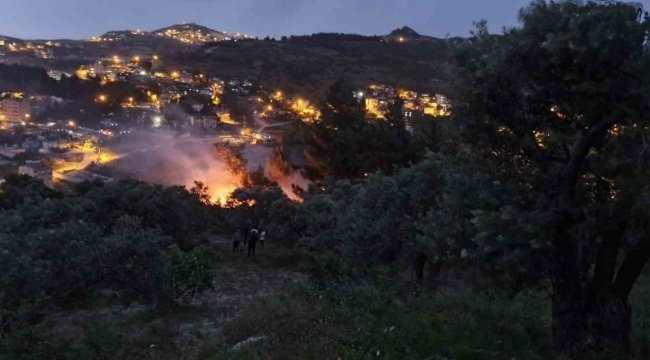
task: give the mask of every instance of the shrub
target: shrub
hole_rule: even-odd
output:
[[[174,244],[163,253],[163,261],[169,278],[169,282],[175,298],[183,298],[188,299],[208,289],[212,289],[213,285],[215,268],[215,255],[212,250],[205,246],[201,246],[189,252],[182,252],[178,246]]]

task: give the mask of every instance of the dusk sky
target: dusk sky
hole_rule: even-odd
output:
[[[27,39],[44,38],[66,38],[79,39],[100,35],[109,30],[133,29],[152,30],[185,21],[198,23],[220,31],[237,32],[261,37],[320,32],[340,32],[366,34],[385,34],[398,27],[407,25],[422,34],[443,37],[448,34],[466,36],[476,20],[487,19],[491,32],[499,32],[502,27],[516,25],[518,9],[528,4],[530,0],[229,0],[107,0],[2,0],[0,7],[0,34]],[[640,0],[646,8],[650,10],[650,0]]]

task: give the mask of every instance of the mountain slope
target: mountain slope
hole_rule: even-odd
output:
[[[174,30],[179,32],[183,31],[187,31],[200,32],[206,34],[216,33],[219,34],[226,35],[226,33],[209,28],[205,26],[199,25],[195,23],[185,23],[183,24],[177,24],[166,27],[152,31],[150,32],[155,34],[168,32],[166,31],[170,30]]]
[[[261,84],[271,89],[281,88],[288,92],[293,92],[305,95],[314,94],[320,95],[336,79],[344,77],[362,86],[372,83],[387,83],[411,88],[440,86],[446,77],[446,64],[450,55],[447,41],[422,41],[415,43],[399,43],[386,41],[380,37],[366,37],[336,34],[316,34],[311,36],[290,38],[283,41],[247,41],[207,44],[200,50],[184,53],[168,58],[166,64],[172,69],[196,70],[211,76],[257,79]],[[432,83],[432,79],[443,80]]]

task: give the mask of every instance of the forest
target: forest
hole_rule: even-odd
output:
[[[399,100],[382,121],[369,117],[345,80],[333,82],[323,99],[319,121],[295,125],[272,154],[278,178],[292,171],[286,148],[300,144],[307,162],[301,172],[313,183],[306,189],[295,187],[292,199],[260,170],[249,173],[237,147],[215,146],[241,178],[241,186],[222,203],[212,203],[205,185],[165,187],[133,180],[81,184],[69,193],[57,192],[26,176],[8,176],[0,189],[0,358],[7,359],[439,359],[650,359],[650,272],[645,268],[650,255],[648,146],[650,99],[650,18],[640,5],[620,2],[534,1],[519,13],[520,25],[495,36],[484,21],[477,22],[470,39],[450,43],[451,115],[445,118],[417,117],[408,121],[414,131],[407,131]],[[255,227],[268,231],[269,239],[253,258],[232,250],[231,235],[237,230]]]

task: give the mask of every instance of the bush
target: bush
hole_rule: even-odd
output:
[[[175,298],[183,298],[187,300],[204,291],[214,287],[213,283],[215,272],[215,255],[213,251],[205,246],[201,246],[189,252],[184,252],[176,245],[172,245],[163,255],[163,261],[165,265],[171,287]]]

